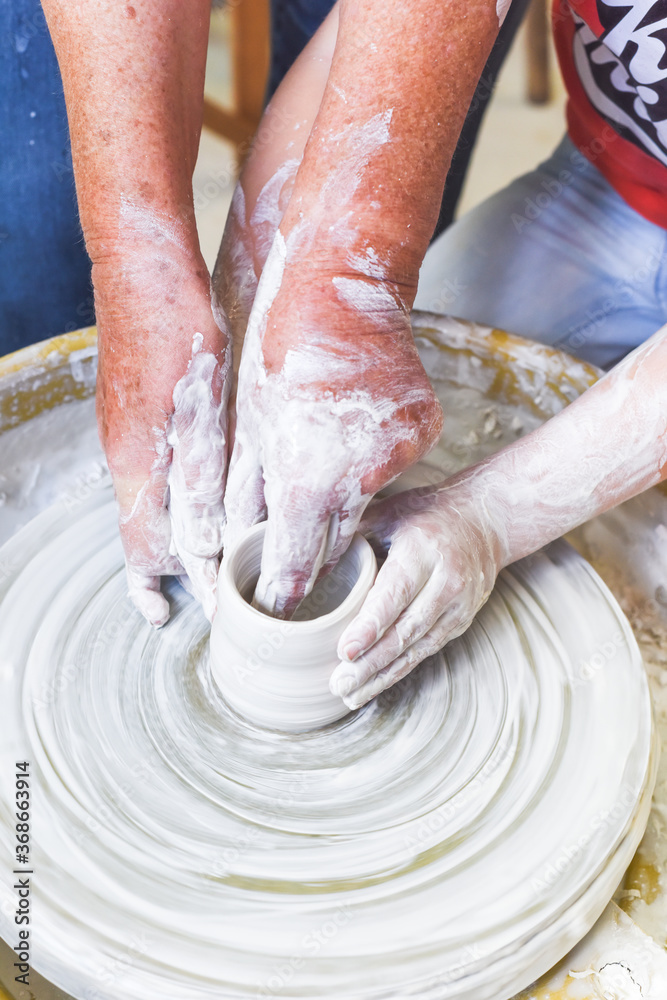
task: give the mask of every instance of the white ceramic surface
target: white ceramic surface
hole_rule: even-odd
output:
[[[73,512],[57,506],[39,516],[0,551],[7,575],[0,583],[0,853],[13,853],[13,760],[32,761],[34,966],[75,998],[103,1000],[239,1000],[259,996],[368,1000],[412,997],[433,1000],[505,1000],[557,961],[594,924],[637,847],[648,814],[655,769],[648,688],[636,644],[613,598],[590,567],[563,542],[503,573],[495,592],[469,631],[372,705],[324,728],[291,736],[256,727],[230,710],[213,682],[206,653],[208,626],[199,607],[176,585],[169,585],[174,619],[156,633],[128,602],[114,505],[107,489],[97,489]],[[0,934],[12,942],[14,889],[5,867],[0,884]],[[596,652],[612,639],[614,652],[598,670]]]
[[[36,975],[35,968],[51,974],[79,1000],[228,997],[228,984],[214,985],[236,944],[247,943],[234,968],[253,980],[242,996],[320,996],[301,988],[302,980],[343,957],[346,967],[362,963],[374,914],[381,929],[394,919],[403,921],[405,948],[419,936],[409,918],[420,885],[443,874],[439,853],[462,845],[440,834],[451,805],[427,806],[408,849],[423,847],[413,889],[402,894],[410,872],[391,868],[400,853],[374,858],[373,835],[401,846],[410,781],[414,781],[413,811],[429,783],[429,765],[447,776],[451,743],[434,748],[455,718],[443,702],[387,701],[315,734],[281,737],[246,725],[230,713],[205,672],[206,623],[178,586],[169,587],[176,617],[168,634],[153,634],[127,604],[112,508],[95,524],[90,499],[102,485],[92,398],[59,406],[0,436],[0,539],[52,501],[59,503],[24,547],[0,552],[0,589],[21,572],[22,600],[6,606],[0,628],[0,751],[4,778],[20,755],[36,746],[38,815],[33,990],[38,998],[64,996]],[[578,394],[591,378],[591,370],[558,352],[456,321],[414,314],[417,345],[448,415],[441,445],[399,485],[433,481],[494,450],[530,429]],[[529,829],[545,863],[535,877],[550,888],[536,910],[546,915],[557,890],[585,882],[586,865],[601,868],[584,893],[570,892],[561,917],[507,946],[504,969],[495,952],[462,925],[457,948],[445,950],[436,976],[421,982],[412,996],[431,986],[435,997],[509,998],[513,983],[533,977],[586,929],[603,897],[609,897],[640,826],[653,775],[648,767],[645,791],[608,861],[594,850],[580,854],[588,830],[573,825]],[[618,618],[602,619],[591,613],[591,595],[574,595],[548,627],[566,640],[577,683],[590,675],[595,690],[609,667],[611,684],[622,666],[615,656]],[[364,893],[342,879],[329,894],[305,881],[294,894],[280,876],[293,873],[300,846],[305,846],[303,878],[323,860],[350,852],[371,871]],[[636,549],[610,552],[615,593],[650,554],[660,563],[657,541],[664,516],[654,531],[653,522],[632,522]],[[14,400],[33,401],[42,390],[53,405],[49,373],[28,371],[18,388],[3,378],[0,366],[0,428],[21,418]],[[516,862],[511,857],[496,879],[487,862],[468,912],[486,898],[509,928],[517,897],[510,892],[505,906],[497,893]],[[1,932],[12,944],[14,899],[4,866],[0,899]],[[472,668],[447,666],[461,697],[468,673],[477,698],[483,646],[477,647]],[[447,877],[436,900],[447,927],[456,932],[455,884]],[[625,822],[615,805],[591,819],[608,843]],[[588,767],[596,749],[604,703],[595,710],[581,759]],[[53,660],[35,634],[48,611],[51,628],[60,617]],[[11,852],[7,800],[0,801],[0,850],[6,858]],[[0,953],[0,978],[20,1000],[8,948]],[[516,726],[529,725],[528,753],[535,752],[534,729],[541,726],[511,700]],[[31,660],[24,674],[5,653],[11,638]],[[349,831],[356,800],[370,825],[365,835]],[[589,976],[572,985],[577,1000],[599,996]],[[495,778],[497,756],[470,782],[471,791]],[[627,504],[612,525],[615,545],[627,535]],[[402,1000],[410,993],[403,977],[381,995]],[[554,576],[550,582],[526,588],[549,603]],[[608,531],[591,551],[598,562],[610,548]],[[58,544],[24,577],[23,571],[51,541]],[[272,876],[261,892],[247,875],[266,871]],[[667,800],[665,786],[654,808],[656,831]],[[632,973],[652,974],[644,956],[638,954]],[[627,962],[622,941],[604,959]],[[261,916],[252,936],[250,903],[253,898]],[[501,716],[507,697],[490,688]],[[638,708],[631,697],[621,732]],[[569,763],[569,780],[579,779],[579,761]],[[521,882],[530,840],[514,876]],[[67,532],[57,513],[82,526]],[[384,798],[385,812],[381,826],[372,823]],[[637,753],[647,735],[637,720]],[[473,978],[491,964],[487,985]],[[483,732],[486,716],[475,722],[474,740]],[[297,906],[307,932],[298,938]],[[585,970],[574,955],[566,968]],[[654,919],[661,945],[665,924]],[[24,705],[28,722],[16,729]],[[423,696],[432,691],[430,667]],[[360,997],[353,981],[346,996]],[[69,383],[55,400],[69,398]],[[88,559],[98,564],[92,579]],[[439,731],[433,719],[445,713]]]
[[[312,592],[300,605],[291,621],[280,621],[259,611],[250,604],[259,574],[266,523],[252,527],[223,561],[218,580],[218,610],[211,633],[210,651],[212,674],[227,703],[241,716],[264,728],[295,732],[318,728],[336,721],[350,712],[343,701],[329,691],[329,680],[338,662],[336,648],[341,634],[358,612],[375,579],[377,568],[374,554],[368,542],[359,534],[334,570],[317,584]]]

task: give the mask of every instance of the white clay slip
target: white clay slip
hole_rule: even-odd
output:
[[[259,575],[266,526],[264,522],[253,527],[223,560],[218,580],[218,606],[221,610],[214,620],[210,648],[212,674],[225,700],[240,716],[266,728],[297,732],[317,728],[338,720],[349,712],[343,701],[330,692],[329,680],[338,662],[336,651],[340,636],[359,611],[375,579],[377,568],[374,554],[368,542],[360,535],[356,535],[350,547],[333,571],[319,582],[309,596],[302,601],[291,621],[281,621],[264,614],[250,604]]]
[[[13,760],[32,761],[34,968],[76,998],[147,1000],[239,1000],[259,996],[368,1000],[409,996],[435,1000],[505,1000],[555,963],[592,926],[614,891],[642,836],[650,804],[655,762],[648,686],[636,643],[614,599],[589,566],[563,542],[505,572],[471,630],[368,707],[320,730],[292,735],[257,727],[230,710],[213,681],[206,652],[208,627],[202,611],[175,583],[168,587],[173,619],[157,633],[134,611],[127,597],[115,509],[108,490],[99,489],[72,512],[56,506],[36,518],[0,551],[9,573],[0,584],[0,757],[0,847],[12,854]],[[6,867],[0,887],[0,934],[12,938],[12,881]],[[110,959],[127,953],[132,940],[143,940],[146,949],[117,965],[109,983],[97,977]],[[598,650],[611,639],[615,649],[602,670],[589,669]]]
[[[113,510],[105,495],[91,400],[73,401],[0,436],[0,538],[49,502],[60,504],[0,554],[0,748],[0,850],[12,856],[13,763],[30,754],[35,778],[33,965],[79,1000],[293,997],[506,1000],[580,938],[612,892],[643,824],[652,778],[648,761],[650,721],[636,655],[622,618],[587,568],[563,546],[512,570],[493,599],[499,624],[519,614],[498,653],[519,652],[502,670],[495,654],[496,620],[488,609],[470,634],[448,649],[445,672],[434,662],[366,709],[317,732],[286,735],[255,727],[230,710],[209,673],[206,654],[208,627],[196,604],[174,584],[167,588],[175,618],[161,634],[153,633],[127,601]],[[441,445],[391,489],[436,481],[536,426],[588,384],[591,369],[558,352],[456,321],[414,314],[419,352],[449,413]],[[653,490],[587,527],[588,551],[625,601],[631,573],[641,571],[644,591],[661,599],[664,576],[662,496]],[[629,970],[648,1000],[663,1000],[658,973],[640,940],[634,950],[615,936],[602,949],[583,946],[563,961],[568,1000],[609,988],[610,964]],[[8,867],[0,868],[0,933],[14,944],[16,896]],[[662,893],[650,907],[636,899],[631,914],[663,945]],[[654,691],[662,691],[664,741],[664,654],[647,641],[642,648],[653,656]],[[664,780],[659,788],[647,852],[664,826]],[[536,643],[548,651],[540,666],[528,654]],[[540,988],[520,1000],[545,1000]],[[562,601],[563,615],[553,615],[555,597]],[[552,590],[564,574],[566,592]]]

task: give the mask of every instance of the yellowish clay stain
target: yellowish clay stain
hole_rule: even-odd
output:
[[[27,347],[0,358],[0,378],[20,371],[26,368],[47,363],[56,355],[60,355],[64,360],[73,352],[95,345],[97,341],[97,332],[95,327],[88,327],[69,333],[63,334]]]
[[[551,987],[547,984],[542,986],[538,983],[535,987],[531,987],[527,990],[517,995],[513,1000],[575,1000],[575,995],[570,991],[570,987],[574,982],[578,988],[581,988],[582,980],[575,980],[568,975],[562,985],[556,988]],[[576,1000],[586,1000],[579,991],[576,995]]]
[[[651,862],[639,851],[635,856],[626,874],[623,886],[623,890],[633,890],[639,893],[639,897],[644,902],[649,905],[655,901],[661,890],[660,873],[656,866]],[[621,899],[620,906],[626,913],[630,912],[637,896],[627,896]]]
[[[85,381],[77,381],[68,365],[69,358],[75,353],[95,346],[97,339],[96,328],[91,327],[62,335],[25,348],[0,359],[0,385],[5,378],[13,379],[8,390],[0,391],[0,433],[19,424],[23,423],[65,401],[90,397],[94,390],[94,359],[90,358],[84,363],[89,366],[90,378]]]
[[[592,366],[568,357],[556,349],[540,345],[532,364],[527,365],[523,356],[525,345],[522,339],[499,329],[485,330],[481,335],[473,326],[469,332],[469,347],[463,347],[458,342],[454,345],[443,343],[440,329],[420,326],[415,332],[440,351],[473,358],[491,373],[491,383],[485,392],[489,399],[498,399],[527,407],[536,415],[544,419],[544,409],[533,397],[532,393],[523,388],[526,382],[534,382],[536,386],[544,384],[546,389],[565,406],[591,386],[599,378],[599,373]],[[517,373],[517,367],[521,368],[521,377]]]

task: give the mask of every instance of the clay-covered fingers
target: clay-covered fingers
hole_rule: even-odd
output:
[[[338,648],[339,655],[342,660],[352,661],[378,643],[417,597],[430,579],[432,570],[431,561],[420,556],[410,558],[409,546],[402,539],[398,539],[380,570],[375,582],[358,615],[350,624],[341,637]]]
[[[267,498],[268,516],[261,571],[255,595],[256,604],[267,612],[278,617],[291,617],[300,602],[310,593],[318,578],[331,570],[349,547],[369,498],[364,498],[347,508],[331,510],[331,490],[318,494],[288,487],[269,490]]]
[[[387,666],[377,672],[369,671],[367,679],[359,686],[349,689],[347,694],[337,692],[351,711],[358,709],[401,680],[423,661],[436,653],[451,640],[461,634],[471,624],[472,618],[461,619],[458,609],[448,609],[422,637],[410,645]]]
[[[153,627],[158,628],[166,624],[170,615],[169,603],[161,592],[161,575],[151,576],[134,567],[126,559],[126,568],[129,596],[136,608]],[[174,568],[175,574],[178,569]]]
[[[179,558],[190,580],[195,597],[199,600],[208,619],[212,621],[216,606],[216,584],[225,523],[225,516],[223,500],[227,458],[225,365],[221,366],[213,354],[201,351],[194,355],[186,374],[174,389],[174,410],[167,440],[173,451],[169,475],[169,511],[171,531],[170,552]]]
[[[121,509],[121,528],[133,601],[151,623],[159,627],[169,619],[168,601],[160,593],[161,576],[188,576],[209,617],[214,611],[214,584],[224,525],[223,491],[226,462],[226,411],[231,379],[231,352],[224,313],[212,305],[210,279],[196,242],[172,220],[131,210],[122,242],[108,260],[97,261],[94,268],[95,300],[100,336],[97,405],[99,430]]]
[[[343,634],[339,642],[338,653],[341,661],[331,678],[331,691],[342,697],[364,684],[376,673],[385,668],[413,642],[424,635],[443,611],[443,588],[432,577],[433,568],[431,559],[414,553],[405,539],[399,538],[393,547],[359,613]]]
[[[116,476],[116,494],[120,510],[120,533],[125,554],[129,596],[137,608],[152,626],[161,627],[168,620],[170,611],[168,602],[160,591],[161,575],[181,575],[185,571],[179,559],[170,553],[171,526],[166,504],[168,493],[168,466],[166,458],[156,463],[144,481]]]
[[[349,547],[358,528],[368,501],[368,497],[362,497],[361,501],[352,504],[342,510],[331,513],[323,564],[320,575],[324,575],[332,570]]]
[[[208,619],[212,622],[216,609],[216,588],[224,525],[224,510],[221,496],[203,499],[202,494],[209,491],[199,488],[194,469],[190,476],[182,467],[182,458],[175,458],[170,477],[170,497],[169,512],[171,524],[170,550],[180,561],[190,581],[193,595],[199,600]]]
[[[246,531],[255,524],[263,520],[266,514],[266,503],[264,493],[264,480],[259,460],[250,447],[244,446],[241,437],[237,432],[228,474],[224,501],[226,522],[224,537],[224,550],[228,551],[233,548]]]
[[[267,613],[276,617],[289,618],[293,613],[302,599],[310,592],[323,566],[328,548],[331,516],[327,509],[316,503],[309,505],[302,503],[295,493],[268,505],[267,526],[262,556],[261,571],[255,593],[255,604]]]

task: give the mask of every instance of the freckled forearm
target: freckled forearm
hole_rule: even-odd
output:
[[[209,0],[162,0],[159,4],[146,0],[117,3],[112,0],[44,0],[43,4],[61,68],[66,97],[80,213],[89,251],[95,260],[114,252],[116,242],[123,239],[121,212],[123,200],[167,218],[178,227],[183,239],[196,247],[191,181],[199,139],[209,11]]]
[[[446,174],[474,89],[499,28],[494,0],[391,0],[382,4],[359,0],[341,0],[338,36],[326,89],[295,183],[294,191],[280,229],[285,235],[305,217],[316,234],[311,243],[311,259],[345,256],[342,228],[361,246],[372,246],[382,256],[393,281],[412,289],[436,221]]]

